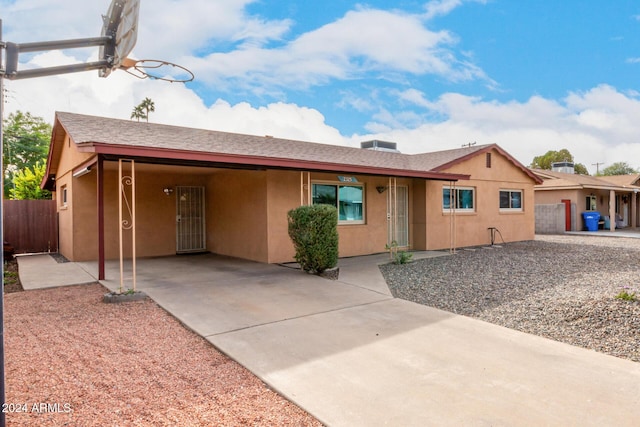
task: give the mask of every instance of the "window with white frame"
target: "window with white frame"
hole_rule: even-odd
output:
[[[475,212],[475,188],[471,187],[459,187],[457,188],[443,187],[443,210],[449,210],[453,209],[457,211],[466,212]]]
[[[312,200],[313,204],[328,204],[336,207],[338,211],[338,215],[339,223],[347,224],[348,223],[364,223],[364,189],[363,185],[349,185],[322,183],[312,183]]]
[[[522,202],[523,190],[500,190],[499,195],[499,206],[500,210],[522,211]]]

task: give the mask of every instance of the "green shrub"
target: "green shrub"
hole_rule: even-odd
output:
[[[393,240],[390,244],[385,244],[385,248],[390,254],[394,264],[400,265],[409,263],[412,259],[412,254],[408,252],[404,251],[398,251],[398,245],[397,241]]]
[[[626,301],[636,301],[638,298],[635,292],[629,292],[627,289],[629,288],[623,288],[623,290],[617,295],[616,296],[617,299],[620,299]]]
[[[398,251],[394,257],[394,263],[400,265],[409,263],[412,259],[412,254],[408,252],[402,251]]]
[[[296,251],[295,258],[303,270],[311,273],[318,274],[337,265],[338,257],[338,233],[337,228],[338,218],[337,209],[331,205],[319,204],[317,205],[302,206],[288,211],[288,233],[293,242]]]

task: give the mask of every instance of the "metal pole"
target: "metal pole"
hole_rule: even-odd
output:
[[[4,323],[4,250],[0,254],[0,260],[3,270],[2,278],[0,280],[0,399],[3,408],[6,400],[5,395],[5,378]],[[3,65],[4,43],[2,39],[2,21],[0,18],[0,165],[3,165],[3,132],[4,82]],[[2,166],[2,173],[0,173],[0,241],[2,241],[4,249],[4,235],[3,230],[4,223],[3,219],[4,213],[3,207],[4,195],[4,169]],[[0,411],[0,427],[5,427],[6,423],[6,419],[4,411]]]

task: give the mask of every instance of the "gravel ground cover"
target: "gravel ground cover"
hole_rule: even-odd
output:
[[[317,420],[269,388],[250,372],[219,352],[205,340],[187,329],[149,299],[121,304],[105,304],[100,301],[107,289],[95,284],[5,294],[5,337],[7,426],[321,426]]]
[[[640,239],[587,236],[564,236],[538,236],[535,241],[511,243],[490,249],[459,250],[455,255],[416,261],[405,265],[388,264],[379,266],[394,296],[459,314],[477,318],[499,325],[612,355],[640,362]],[[629,302],[615,297],[623,290],[637,294],[638,300]]]

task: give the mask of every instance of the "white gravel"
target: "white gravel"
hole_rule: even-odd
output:
[[[588,236],[563,235],[559,236],[537,236],[535,241],[511,243],[490,249],[460,250],[454,255],[416,261],[407,265],[382,264],[381,269],[394,296],[559,341],[640,362],[640,301],[626,301],[615,298],[623,289],[637,294],[640,300],[640,239]]]

